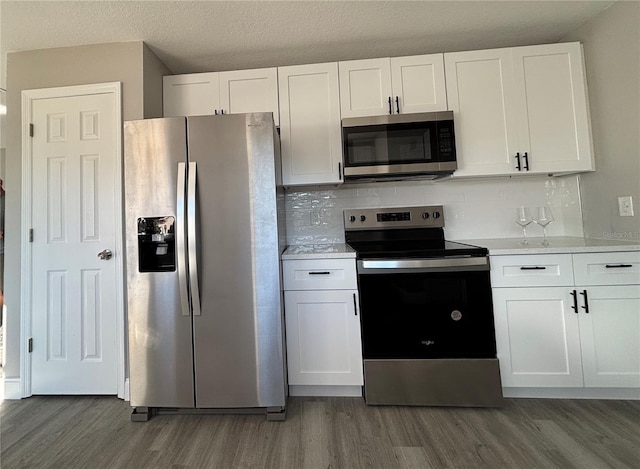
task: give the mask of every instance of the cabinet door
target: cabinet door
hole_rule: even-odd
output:
[[[395,108],[391,106],[389,101],[392,95],[390,61],[389,57],[379,59],[373,59],[339,62],[340,91],[341,113],[342,118],[371,116],[392,114]]]
[[[219,72],[220,94],[220,108],[226,113],[234,114],[239,113],[264,112],[273,112],[275,125],[279,125],[278,99],[277,68],[266,68],[261,69]]]
[[[190,74],[167,76],[163,77],[163,111],[164,117],[177,116],[183,116],[206,115],[214,114],[215,110],[219,109],[219,78],[218,73],[199,73],[195,74]]]
[[[640,285],[626,286],[589,287],[579,291],[587,293],[588,313],[582,307],[579,316],[585,387],[640,387]],[[584,296],[579,294],[581,306],[584,306]]]
[[[280,119],[283,184],[286,186],[331,183],[342,183],[340,166],[342,161],[342,147],[337,63],[325,63],[278,68],[280,108]]]
[[[519,152],[528,152],[529,172],[538,173],[593,170],[593,157],[584,67],[580,43],[566,43],[512,48],[517,105],[520,110],[517,115]]]
[[[361,341],[357,292],[352,290],[328,290],[324,291],[285,291],[285,298],[288,374],[290,385],[363,385],[363,377]]]
[[[513,74],[510,48],[490,50],[450,53],[444,54],[446,78],[447,98],[449,109],[454,111],[456,144],[458,169],[453,176],[496,175],[512,174],[516,172],[515,154],[518,152],[516,114],[513,89]]]
[[[583,387],[583,382],[578,321],[578,316],[571,307],[574,303],[567,288],[495,288],[493,293],[497,348],[503,386],[508,387]]]
[[[446,88],[445,86],[443,54],[426,55],[390,58],[392,89],[393,112],[406,113],[414,113],[447,110]]]

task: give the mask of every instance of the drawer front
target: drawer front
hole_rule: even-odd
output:
[[[570,254],[561,254],[557,255],[532,255],[510,256],[494,256],[490,257],[491,267],[491,283],[493,287],[524,287],[547,286],[570,286],[574,285],[572,259]]]
[[[356,264],[354,259],[315,259],[313,260],[299,260],[283,261],[283,281],[285,290],[340,290],[344,289],[357,290]]]
[[[576,285],[627,285],[640,283],[640,252],[635,251],[629,252],[591,253],[573,255],[574,270]]]

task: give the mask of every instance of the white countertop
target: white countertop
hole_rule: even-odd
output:
[[[534,254],[552,254],[575,253],[630,251],[640,251],[640,240],[634,241],[630,241],[614,239],[610,240],[596,239],[589,239],[577,237],[547,237],[549,243],[546,247],[542,245],[543,238],[533,238],[529,237],[527,246],[522,244],[522,238],[484,239],[462,240],[453,240],[459,242],[488,248],[490,255],[511,255]]]
[[[291,245],[282,253],[282,260],[320,259],[339,258],[356,258],[356,251],[348,245],[343,243],[339,243],[337,244],[296,245]]]

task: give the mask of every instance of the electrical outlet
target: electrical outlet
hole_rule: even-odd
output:
[[[621,217],[634,216],[632,196],[623,196],[618,198],[619,214]]]

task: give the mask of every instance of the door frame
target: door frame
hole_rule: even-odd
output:
[[[21,282],[20,377],[20,389],[22,398],[31,396],[32,366],[29,339],[32,335],[32,320],[33,314],[31,302],[32,292],[32,245],[29,239],[29,231],[32,225],[33,186],[32,181],[32,158],[33,146],[29,131],[32,120],[33,106],[34,100],[100,94],[112,94],[115,102],[116,137],[115,172],[115,231],[114,260],[116,264],[116,321],[117,397],[124,399],[128,399],[128,390],[125,384],[125,338],[124,295],[124,273],[122,171],[122,82],[104,83],[29,90],[22,90],[22,194],[21,225],[22,240],[21,245]]]

